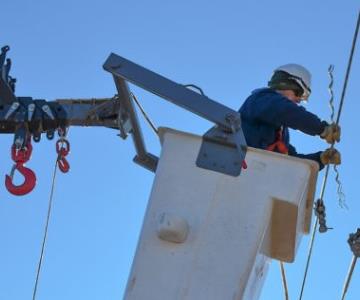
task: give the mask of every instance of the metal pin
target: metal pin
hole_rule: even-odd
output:
[[[6,120],[17,110],[20,105],[20,103],[18,102],[14,102],[11,106],[6,115],[5,116],[5,120]]]
[[[32,103],[28,105],[28,121],[30,122],[32,119],[35,109],[35,105],[36,104]]]
[[[43,104],[42,109],[53,121],[55,119],[53,114],[49,106],[50,105],[44,105]]]

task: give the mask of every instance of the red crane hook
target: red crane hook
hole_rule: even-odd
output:
[[[6,175],[5,180],[5,185],[8,191],[13,194],[19,196],[24,195],[32,191],[36,184],[36,176],[34,172],[30,169],[25,167],[24,164],[29,160],[31,156],[32,150],[31,140],[29,138],[25,146],[25,147],[18,149],[15,144],[12,147],[11,152],[12,158],[15,163],[10,173],[10,175]],[[20,185],[14,185],[13,180],[14,174],[17,169],[24,177],[24,182]]]
[[[27,194],[31,192],[34,188],[36,184],[36,175],[31,169],[24,167],[22,163],[15,163],[11,171],[10,175],[6,175],[5,181],[5,185],[7,189],[11,194],[19,196]],[[13,181],[13,177],[16,170],[18,170],[24,177],[25,178],[23,183],[19,185],[14,185]]]

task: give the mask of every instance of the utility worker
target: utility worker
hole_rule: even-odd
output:
[[[333,164],[337,165],[341,163],[340,153],[335,149],[329,149],[310,154],[298,154],[295,147],[290,144],[289,132],[288,128],[296,129],[313,136],[317,135],[330,144],[340,141],[340,127],[335,124],[329,124],[325,121],[321,121],[317,116],[305,110],[306,109],[298,104],[303,100],[307,101],[311,92],[311,75],[309,71],[302,66],[295,64],[288,64],[279,67],[275,70],[268,84],[268,88],[257,89],[248,97],[239,110],[241,115],[242,127],[245,137],[248,146],[277,152],[303,158],[314,160],[318,162],[320,170],[327,164]]]

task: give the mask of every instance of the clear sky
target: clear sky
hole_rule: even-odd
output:
[[[330,119],[327,69],[330,63],[335,65],[335,95],[338,104],[360,1],[259,1],[188,1],[136,1],[122,0],[84,1],[2,0],[0,46],[11,45],[9,56],[13,61],[12,76],[17,77],[17,95],[49,100],[66,98],[113,97],[115,88],[110,74],[102,70],[102,64],[112,51],[180,83],[193,83],[199,85],[209,97],[237,110],[252,89],[265,86],[274,68],[282,64],[294,62],[307,66],[313,73],[313,93],[306,108],[326,120]],[[122,141],[115,131],[103,128],[70,128],[71,155],[67,156],[72,168],[68,174],[58,174],[46,250],[38,290],[38,300],[110,300],[121,299],[124,291],[154,175],[131,162],[135,152],[131,140]],[[342,140],[338,147],[342,154],[344,164],[339,168],[349,210],[341,209],[338,204],[334,176],[331,172],[325,196],[328,225],[336,229],[317,237],[305,292],[303,299],[339,299],[352,254],[346,242],[348,234],[360,227],[359,180],[356,174],[359,167],[359,111],[360,51],[358,46],[355,56],[341,121],[343,131]],[[28,166],[36,172],[38,179],[37,187],[31,194],[20,198],[10,195],[2,183],[0,190],[0,300],[15,300],[31,299],[45,222],[53,168],[56,157],[54,141],[43,140],[35,145],[32,158]],[[201,134],[210,127],[210,123],[155,96],[131,86],[155,124]],[[298,299],[309,239],[308,235],[303,239],[295,264],[286,265],[290,295],[290,299]],[[283,299],[283,293],[278,263],[273,261],[260,300]],[[318,138],[292,131],[292,142],[301,153],[313,152],[326,148],[326,144]],[[0,140],[1,163],[0,170],[2,176],[9,172],[12,165],[10,154],[12,136],[1,135]],[[160,143],[142,119],[143,129],[149,151],[159,155]],[[353,276],[347,299],[360,299],[360,269],[359,265]],[[323,175],[322,171],[319,175],[319,188]]]

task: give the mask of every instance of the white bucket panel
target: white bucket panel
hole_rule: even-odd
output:
[[[194,300],[257,299],[271,258],[275,258],[285,261],[292,261],[302,234],[307,232],[309,228],[318,165],[313,162],[256,149],[249,148],[246,157],[248,168],[242,171],[240,176],[234,177],[196,167],[195,163],[202,141],[201,137],[169,129],[162,128],[160,132],[163,147],[130,276],[124,300],[165,300],[188,299]]]

